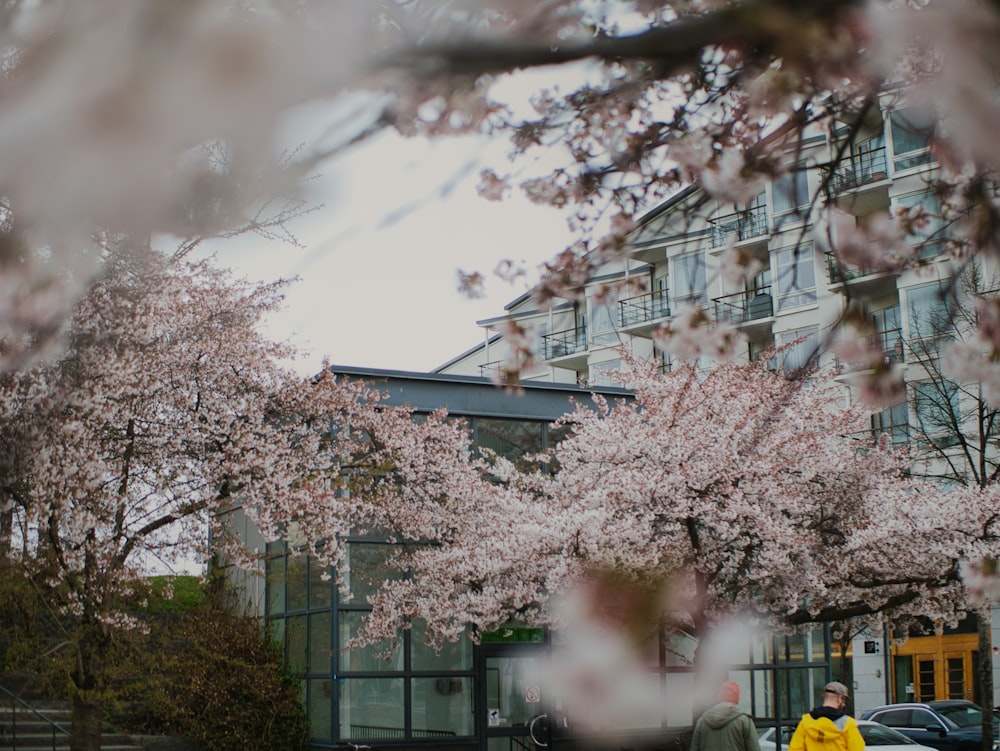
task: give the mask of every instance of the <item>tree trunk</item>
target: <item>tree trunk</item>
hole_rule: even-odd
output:
[[[72,724],[70,736],[70,751],[100,751],[103,719],[103,707],[100,702],[93,699],[84,692],[74,691],[72,703]]]
[[[991,751],[993,746],[994,708],[994,692],[992,664],[993,660],[991,630],[991,611],[987,608],[983,608],[977,615],[978,650],[976,672],[981,703],[983,708],[982,727],[982,751]]]
[[[95,622],[91,622],[81,628],[79,639],[76,663],[72,672],[73,689],[70,743],[70,751],[100,751],[103,720],[103,699],[99,677],[103,671],[108,652],[109,641],[105,627]]]

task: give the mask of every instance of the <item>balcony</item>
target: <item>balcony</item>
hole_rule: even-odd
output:
[[[877,331],[872,338],[872,343],[883,353],[884,359],[886,364],[900,363],[905,361],[905,349],[901,328],[894,328]]]
[[[565,359],[581,355],[586,359],[587,347],[587,335],[586,328],[581,327],[547,334],[542,336],[542,356],[546,361]]]
[[[895,278],[899,274],[898,270],[869,266],[863,267],[851,266],[840,261],[832,251],[826,251],[827,272],[830,286],[834,287],[850,285],[852,290],[860,291],[864,290],[868,294],[874,294],[880,292],[887,292],[895,288]]]
[[[756,321],[769,320],[773,315],[773,303],[770,286],[758,288],[752,291],[746,291],[714,298],[715,321],[719,323],[729,323],[735,325],[741,325]]]
[[[846,192],[867,185],[883,181],[888,178],[886,148],[882,147],[860,154],[856,154],[846,158],[842,164],[834,170],[831,176],[830,187],[836,193]]]
[[[669,305],[668,290],[662,289],[629,298],[619,301],[619,320],[621,329],[629,329],[631,333],[640,333],[652,329],[654,323],[670,317],[671,313]]]
[[[481,377],[493,380],[495,380],[501,376],[503,361],[497,360],[478,365]]]
[[[766,237],[769,229],[766,206],[759,206],[747,210],[709,220],[711,225],[712,246],[716,248],[725,246],[730,242],[740,242],[759,237]]]
[[[901,328],[878,330],[866,339],[872,349],[881,352],[883,365],[889,365],[904,362],[906,345],[903,339]],[[846,373],[853,373],[870,370],[879,363],[870,361],[862,363],[845,363],[837,356],[836,361],[838,367],[844,367]]]

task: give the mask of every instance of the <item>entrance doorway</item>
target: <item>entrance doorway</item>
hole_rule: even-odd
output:
[[[546,698],[542,681],[545,675],[547,644],[482,644],[478,651],[479,690],[476,704],[482,729],[482,751],[543,751],[551,745]]]
[[[912,701],[923,702],[948,699],[965,699],[979,703],[979,698],[974,673],[978,645],[976,634],[954,634],[925,637],[913,637],[893,648],[893,696],[895,701]]]

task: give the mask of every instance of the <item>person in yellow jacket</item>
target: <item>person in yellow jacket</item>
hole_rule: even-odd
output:
[[[844,684],[835,681],[827,684],[823,689],[822,704],[803,715],[788,745],[788,751],[864,751],[865,744],[855,719],[843,711],[847,701],[848,691]]]

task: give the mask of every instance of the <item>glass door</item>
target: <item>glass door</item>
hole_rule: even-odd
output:
[[[936,660],[934,655],[914,655],[916,685],[915,687],[916,701],[921,702],[931,701],[937,699],[936,680]]]
[[[479,672],[480,677],[479,708],[483,741],[482,751],[536,751],[550,747],[549,727],[543,679],[545,675],[546,652],[543,645],[486,644],[481,646]]]
[[[972,699],[972,693],[970,689],[972,685],[972,661],[968,652],[946,652],[944,655],[946,675],[947,696],[941,698],[954,699]]]

